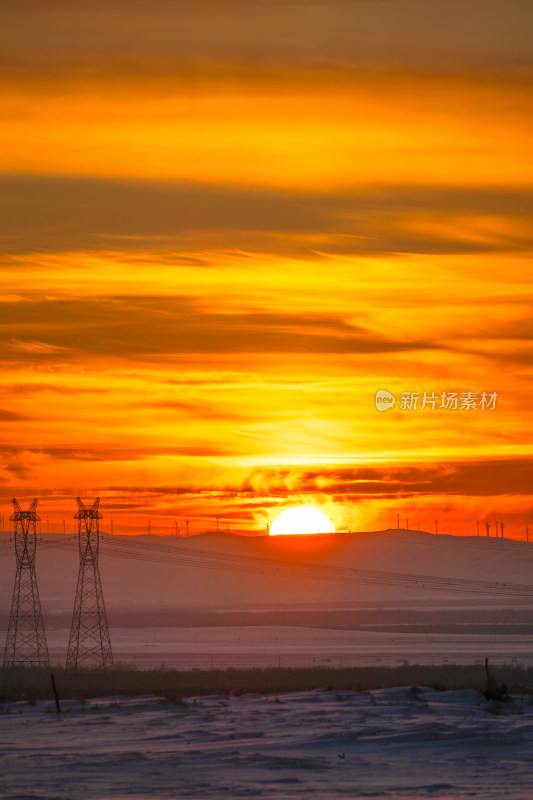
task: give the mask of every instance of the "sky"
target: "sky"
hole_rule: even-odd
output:
[[[40,498],[40,514],[52,530],[74,530],[75,496],[100,497],[105,527],[113,519],[115,533],[168,533],[215,529],[258,535],[285,507],[310,503],[329,514],[338,530],[368,530],[408,526],[475,536],[478,522],[504,520],[508,537],[525,538],[525,524],[533,524],[532,396],[533,106],[533,8],[528,0],[326,0],[95,2],[84,4],[53,0],[45,4],[23,1],[6,8],[0,41],[0,515],[10,514],[10,498]],[[395,395],[395,407],[379,412],[374,401],[378,389]]]

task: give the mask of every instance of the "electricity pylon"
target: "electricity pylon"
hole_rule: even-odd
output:
[[[15,533],[16,573],[4,655],[4,667],[14,668],[20,666],[49,668],[49,657],[35,569],[35,564],[37,537],[36,524],[40,519],[36,511],[37,499],[34,500],[27,511],[22,510],[16,499],[13,499],[14,512],[10,520],[15,522]]]
[[[112,669],[114,664],[98,564],[99,540],[99,520],[103,518],[99,511],[99,497],[95,500],[91,508],[86,508],[81,499],[77,497],[78,511],[74,518],[78,520],[78,539],[80,560],[79,571],[66,664],[67,668],[94,667],[105,669]]]

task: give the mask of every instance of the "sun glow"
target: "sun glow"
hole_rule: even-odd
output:
[[[270,535],[331,533],[335,531],[331,519],[317,508],[310,506],[298,506],[285,510],[275,518],[270,529]]]

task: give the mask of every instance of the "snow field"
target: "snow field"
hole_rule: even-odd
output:
[[[2,798],[56,800],[140,798],[158,800],[165,798],[344,798],[368,797],[405,798],[533,798],[533,698],[517,697],[508,703],[489,702],[478,692],[403,688],[358,692],[314,692],[273,695],[214,696],[173,702],[150,697],[111,697],[84,702],[65,701],[62,715],[55,714],[53,704],[1,703],[0,708],[0,750]]]

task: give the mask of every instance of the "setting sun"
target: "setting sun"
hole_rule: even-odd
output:
[[[270,529],[270,535],[331,533],[335,531],[331,519],[317,508],[310,506],[298,506],[287,509],[276,517]]]

